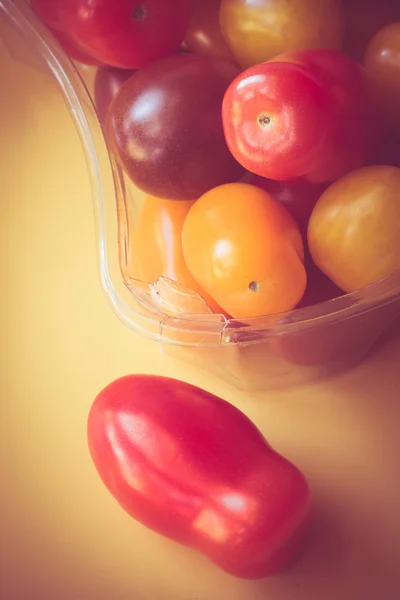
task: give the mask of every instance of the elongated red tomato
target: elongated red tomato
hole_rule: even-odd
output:
[[[114,381],[99,394],[92,405],[88,420],[88,437],[90,452],[99,475],[110,492],[125,510],[144,525],[168,537],[202,552],[225,571],[242,578],[260,578],[284,568],[297,553],[309,508],[310,496],[306,480],[298,469],[272,449],[255,426],[244,414],[227,402],[199,388],[172,379],[146,375],[132,375]]]
[[[48,26],[67,35],[74,44],[79,46],[83,51],[103,64],[122,68],[137,69],[151,62],[172,54],[178,50],[184,38],[189,22],[189,0],[32,0],[32,7]]]
[[[361,66],[340,52],[329,50],[304,50],[280,55],[269,62],[254,66],[240,74],[229,87],[225,95],[223,105],[223,119],[225,135],[230,150],[240,164],[253,173],[267,178],[279,180],[301,179],[313,183],[329,182],[366,163],[372,152],[380,132],[378,107],[365,71]]]

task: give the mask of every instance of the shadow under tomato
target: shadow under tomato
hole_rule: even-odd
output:
[[[275,600],[318,600],[322,598],[327,600],[374,600],[381,598],[387,600],[397,600],[400,582],[395,563],[395,558],[385,564],[383,558],[391,549],[391,543],[386,548],[383,540],[380,546],[376,544],[377,521],[361,520],[350,522],[343,518],[338,507],[320,498],[313,513],[304,553],[293,568],[270,579],[256,583],[261,598]]]
[[[400,558],[400,520],[398,513],[400,486],[398,459],[400,448],[398,425],[400,418],[399,390],[400,386],[400,327],[396,327],[386,341],[363,368],[353,370],[329,383],[329,394],[326,398],[327,382],[314,386],[309,395],[296,402],[288,394],[284,403],[272,410],[271,418],[278,414],[283,423],[285,415],[279,415],[279,410],[285,411],[296,421],[296,432],[293,447],[297,462],[305,472],[312,486],[314,507],[304,550],[298,562],[291,570],[257,584],[261,598],[277,600],[295,599],[300,600],[374,600],[381,598],[387,600],[397,600],[400,583],[398,565]]]
[[[305,264],[307,275],[307,287],[304,295],[297,307],[298,308],[303,308],[334,299],[343,295],[346,294],[316,266],[311,257],[308,250],[306,248]]]
[[[329,183],[317,184],[311,184],[303,182],[300,180],[288,182],[284,181],[276,181],[255,175],[250,175],[249,179],[249,183],[258,187],[269,193],[285,206],[295,220],[301,232],[304,241],[306,245],[308,223],[313,210],[322,193],[329,187]]]
[[[374,165],[387,165],[400,167],[400,131],[394,127],[390,127],[384,132],[381,143],[377,147],[369,164]]]

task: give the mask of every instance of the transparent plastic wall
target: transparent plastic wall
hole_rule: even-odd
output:
[[[107,150],[102,128],[97,118],[93,102],[94,69],[75,65],[70,61],[47,30],[31,12],[27,4],[20,0],[0,0],[0,32],[3,45],[14,60],[38,70],[59,87],[81,138],[90,178],[96,228],[100,281],[112,308],[120,319],[137,335],[144,336],[161,345],[164,352],[208,370],[241,389],[258,390],[286,386],[329,376],[359,362],[400,314],[400,273],[395,274],[358,292],[285,314],[241,320],[228,320],[222,315],[214,314],[203,299],[185,287],[163,278],[150,282],[139,281],[132,276],[131,263],[135,255],[134,235],[138,215],[145,195],[135,188],[114,162]]]

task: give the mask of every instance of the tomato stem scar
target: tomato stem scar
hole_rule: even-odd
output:
[[[146,15],[146,10],[144,6],[139,5],[135,7],[133,13],[133,18],[136,20],[142,20]]]
[[[258,119],[259,125],[262,127],[267,127],[271,122],[271,117],[265,114],[261,114]]]
[[[260,285],[258,281],[251,281],[249,285],[249,289],[253,292],[258,292],[260,288]]]

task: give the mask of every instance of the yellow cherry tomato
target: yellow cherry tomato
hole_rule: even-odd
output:
[[[308,233],[308,244],[314,262],[337,286],[346,292],[352,292],[376,281],[400,269],[400,169],[392,166],[370,166],[356,170],[333,183],[322,195],[315,206],[309,222]]]
[[[344,30],[344,24],[342,0],[222,0],[220,11],[220,21],[222,32],[228,44],[240,65],[244,68],[266,61],[281,53],[300,49],[323,48],[340,49]]]

